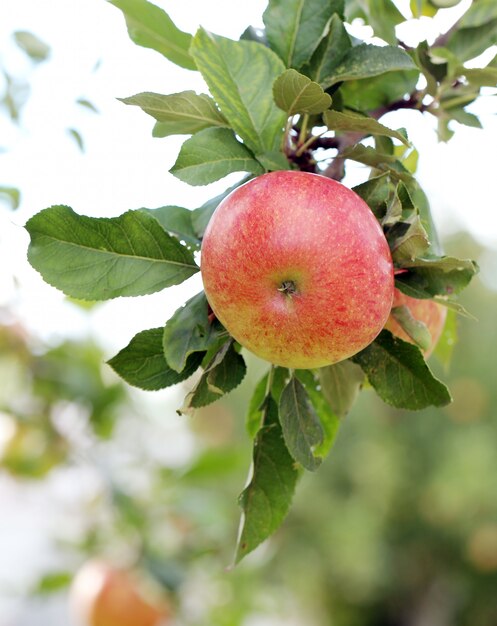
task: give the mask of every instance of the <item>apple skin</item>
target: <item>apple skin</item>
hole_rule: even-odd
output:
[[[438,303],[429,299],[418,299],[408,296],[395,288],[392,308],[403,306],[407,306],[415,319],[424,323],[427,327],[431,335],[431,344],[428,350],[423,352],[426,359],[431,355],[437,344],[443,330],[446,320],[447,308]],[[398,322],[391,313],[388,319],[385,328],[401,339],[410,343],[415,343]]]
[[[145,600],[137,589],[136,583],[128,572],[115,568],[104,561],[98,560],[92,560],[85,563],[75,576],[70,593],[71,607],[81,626],[164,626],[169,623],[170,612],[166,605],[162,606],[154,605]]]
[[[355,354],[372,342],[384,326],[391,309],[394,287],[393,266],[389,247],[378,222],[365,202],[355,193],[340,183],[320,175],[297,171],[277,171],[260,176],[237,188],[219,204],[209,223],[202,243],[201,270],[206,297],[215,315],[239,343],[258,356],[274,364],[290,368],[317,368],[340,361]]]

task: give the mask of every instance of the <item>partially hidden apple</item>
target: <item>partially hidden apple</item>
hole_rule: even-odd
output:
[[[383,328],[391,310],[394,288],[393,265],[389,247],[379,224],[367,204],[354,192],[340,183],[320,175],[296,171],[277,171],[260,176],[237,188],[219,204],[209,223],[201,247],[201,271],[206,296],[215,315],[241,345],[271,363],[291,368],[317,368],[337,362],[353,355],[368,345]]]
[[[79,626],[164,626],[170,622],[170,611],[166,603],[153,603],[146,599],[139,590],[136,582],[129,572],[117,568],[102,560],[90,560],[83,565],[74,578],[70,593],[71,608]]]
[[[414,319],[424,324],[430,333],[430,344],[428,348],[423,350],[425,358],[429,357],[437,345],[445,324],[447,312],[447,308],[430,299],[418,299],[408,296],[395,288],[392,308],[406,306]],[[391,313],[386,323],[385,328],[403,340],[412,343],[416,343],[413,339],[406,331]]]

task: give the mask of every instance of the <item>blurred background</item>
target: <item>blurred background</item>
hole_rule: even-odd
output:
[[[239,518],[237,498],[246,481],[252,446],[243,421],[253,385],[264,372],[264,363],[249,356],[246,381],[223,401],[187,417],[175,413],[192,381],[162,392],[146,393],[124,386],[105,363],[141,329],[161,326],[184,300],[199,290],[199,278],[152,296],[93,304],[71,301],[42,281],[26,262],[28,237],[22,226],[31,215],[52,204],[67,204],[81,214],[112,217],[130,209],[175,204],[193,209],[237,180],[237,174],[206,187],[189,187],[168,174],[184,138],[151,139],[152,119],[115,99],[144,91],[171,93],[187,89],[206,90],[199,76],[174,66],[154,52],[130,43],[121,13],[102,0],[2,0],[0,16],[0,626],[78,626],[68,599],[73,576],[86,561],[96,558],[132,572],[140,589],[169,607],[164,623],[188,626],[489,626],[497,624],[497,397],[495,358],[497,351],[497,208],[493,191],[497,130],[495,97],[484,97],[471,108],[481,119],[483,130],[454,125],[456,136],[447,144],[436,142],[435,121],[413,112],[395,112],[384,121],[394,127],[405,126],[420,153],[418,177],[428,196],[448,254],[476,259],[482,269],[461,300],[476,319],[458,318],[450,365],[432,357],[433,371],[448,383],[455,400],[448,408],[415,413],[393,410],[366,390],[343,423],[335,448],[317,473],[302,478],[291,513],[280,530],[237,568],[231,568]],[[159,3],[182,29],[193,33],[198,25],[236,39],[249,23],[259,27],[266,1],[245,3],[165,0]],[[468,2],[439,12],[434,21],[413,20],[404,40],[421,32],[432,37],[452,23]],[[352,167],[345,182],[352,185],[367,177],[366,169]]]

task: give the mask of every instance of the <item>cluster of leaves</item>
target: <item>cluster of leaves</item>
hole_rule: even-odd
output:
[[[366,0],[270,0],[264,15],[264,31],[248,28],[237,42],[200,29],[194,37],[179,30],[164,11],[144,0],[110,0],[124,15],[133,42],[154,49],[179,66],[202,73],[211,95],[187,91],[167,95],[147,92],[123,99],[123,103],[139,106],[156,120],[153,135],[189,134],[170,173],[190,185],[206,185],[236,171],[249,173],[243,181],[268,171],[295,168],[341,179],[347,159],[369,166],[371,178],[354,189],[366,201],[381,224],[391,248],[398,290],[417,298],[430,298],[463,313],[455,298],[478,269],[474,262],[442,255],[433,225],[428,200],[413,176],[417,155],[403,129],[393,130],[378,121],[384,113],[402,108],[412,108],[438,116],[441,137],[447,139],[449,120],[475,125],[473,116],[463,108],[477,97],[482,86],[496,84],[497,66],[494,60],[484,69],[469,69],[463,64],[493,43],[497,35],[495,3],[482,0],[472,6],[455,27],[431,47],[424,41],[414,50],[398,43],[394,27],[405,19],[390,0],[379,3]],[[252,477],[241,498],[244,515],[236,559],[244,557],[279,526],[288,510],[301,468],[315,470],[331,448],[342,417],[347,413],[365,379],[386,403],[411,410],[448,404],[451,394],[432,374],[418,346],[400,340],[384,330],[369,347],[345,362],[314,371],[272,368],[257,386],[248,412],[248,431],[255,437]],[[67,206],[54,206],[39,213],[26,224],[31,238],[29,260],[47,281],[74,298],[94,300],[144,295],[181,283],[200,270],[195,259],[209,218],[230,189],[193,211],[177,206],[132,210],[116,218],[91,218],[78,215]],[[188,412],[213,402],[239,385],[247,370],[239,347],[215,318],[202,291],[180,308],[163,327],[142,331],[109,363],[128,383],[149,390],[161,389],[189,378],[200,367],[201,373],[179,412]],[[387,45],[371,45],[352,38],[347,25],[356,17],[364,19]],[[410,315],[399,316],[399,320],[413,340],[423,347],[426,336]],[[425,2],[413,3],[417,15],[426,10]],[[374,147],[362,141],[373,137]]]

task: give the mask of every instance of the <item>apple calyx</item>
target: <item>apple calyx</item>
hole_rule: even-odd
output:
[[[292,280],[286,280],[281,283],[280,287],[278,287],[278,291],[279,291],[290,297],[298,293],[297,287],[295,282]]]

